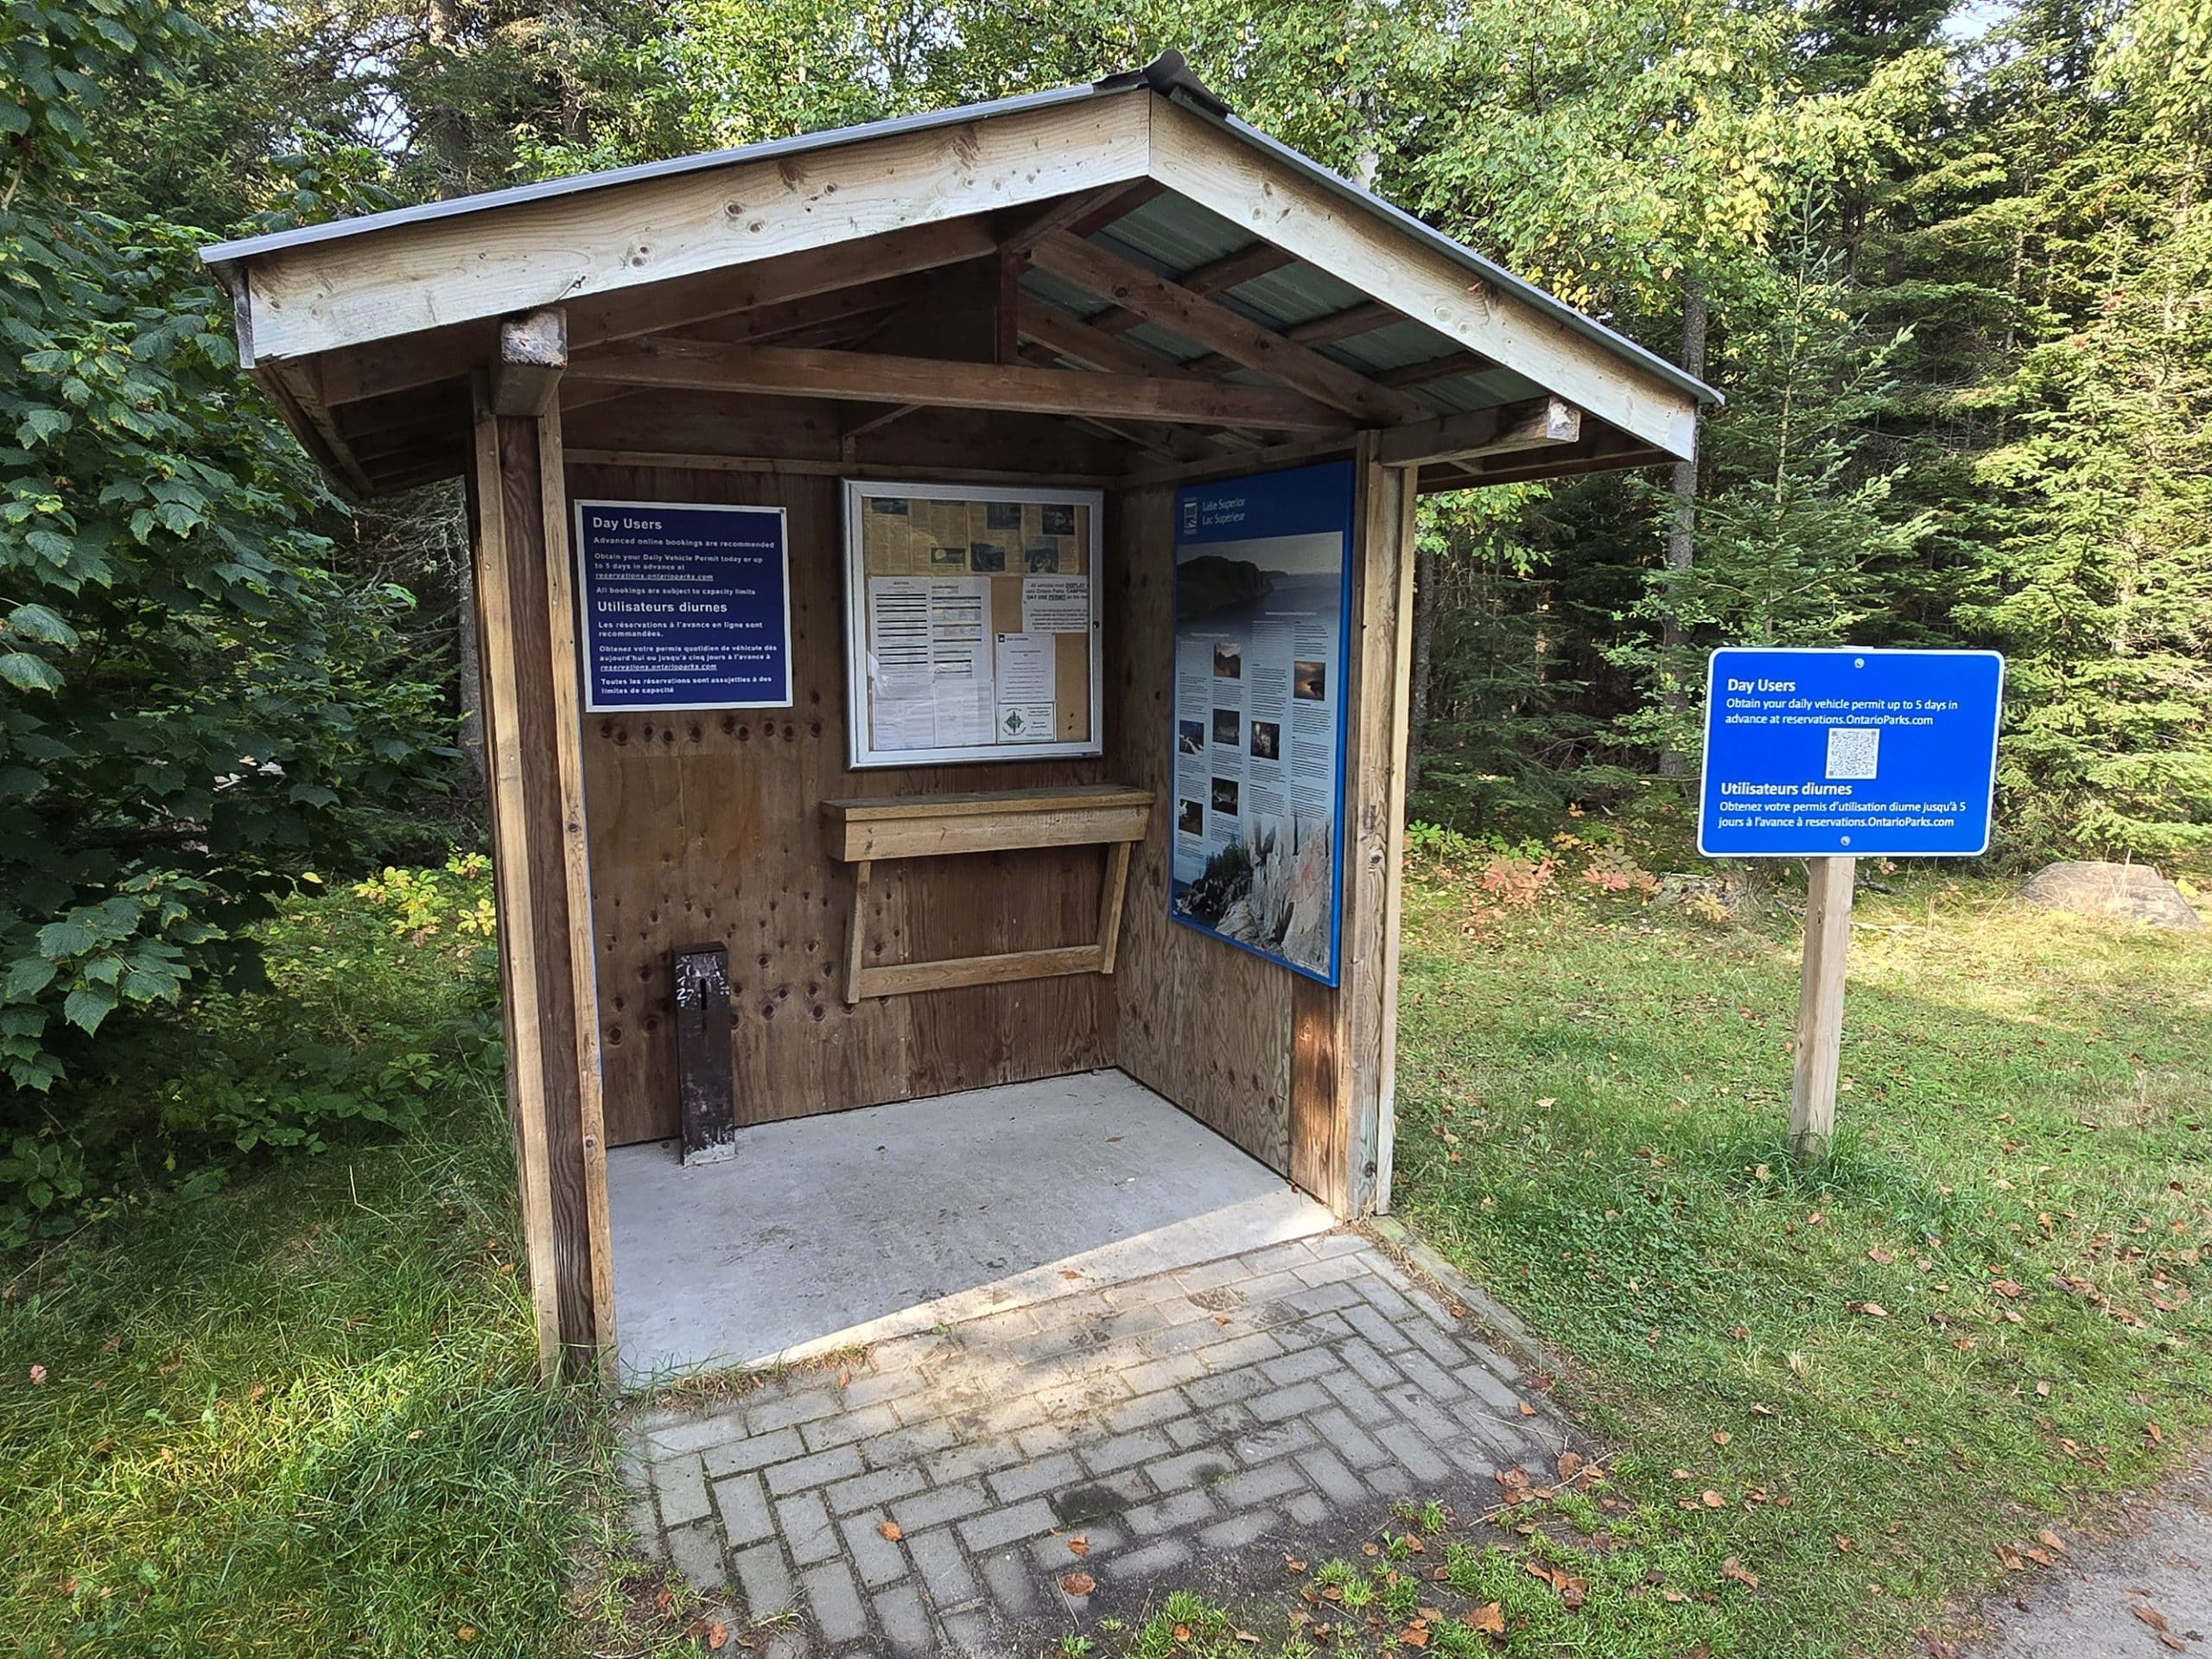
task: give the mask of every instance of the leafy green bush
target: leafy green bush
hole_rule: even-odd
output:
[[[0,1108],[0,1249],[56,1234],[164,1189],[190,1199],[217,1191],[248,1162],[302,1156],[419,1129],[426,1105],[472,1077],[491,1087],[502,1065],[488,860],[474,852],[428,869],[391,869],[333,896],[299,899],[256,940],[265,947],[269,983],[251,990],[200,987],[175,1012],[125,1012],[98,1066],[78,1072],[44,1097],[20,1093]]]

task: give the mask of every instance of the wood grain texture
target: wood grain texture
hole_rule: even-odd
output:
[[[1228,137],[1203,118],[1160,99],[1152,106],[1150,173],[1171,189],[1496,363],[1513,369],[1568,401],[1673,455],[1688,458],[1695,454],[1696,405],[1690,395],[1502,289],[1477,282],[1464,266],[1371,213],[1350,207],[1272,157]]]
[[[562,546],[558,527],[549,537],[545,514],[559,493],[547,487],[542,465],[558,455],[557,433],[549,437],[540,420],[496,417],[490,410],[488,381],[480,379],[476,425],[477,572],[485,660],[503,977],[509,1017],[511,1103],[523,1156],[523,1210],[543,1367],[599,1363],[600,1287],[612,1280],[594,1265],[595,1221],[586,1147],[587,1076],[595,1070],[590,1035],[579,1023],[579,1002],[588,1007],[588,972],[574,959],[572,830],[582,837],[581,798],[564,793],[563,757],[576,748],[572,734],[561,729],[575,697],[567,597],[551,563]]]
[[[658,283],[1096,188],[1144,173],[1150,95],[1138,92],[909,132],[804,156],[745,161],[637,181],[620,189],[575,192],[259,254],[246,264],[258,354],[264,362],[562,302],[575,306]]]
[[[1413,471],[1380,464],[1376,434],[1367,433],[1358,442],[1351,658],[1345,677],[1344,826],[1338,988],[1300,981],[1294,1014],[1296,1061],[1291,1112],[1292,1176],[1343,1216],[1360,1217],[1375,1208],[1387,1134],[1382,1124],[1386,1084],[1395,1074],[1393,886],[1402,836],[1397,821],[1405,755],[1404,678],[1409,669],[1405,578]]]
[[[1792,1151],[1802,1160],[1816,1160],[1825,1156],[1833,1141],[1852,909],[1855,880],[1855,857],[1833,856],[1808,859],[1808,890],[1789,1130]]]
[[[1168,917],[1172,811],[1154,812],[1145,839],[1134,849],[1114,976],[1096,982],[1115,986],[1120,1066],[1271,1167],[1290,1172],[1291,1001],[1296,975],[1173,921]],[[1172,489],[1154,488],[1108,494],[1106,595],[1108,764],[1114,779],[1152,790],[1166,801],[1172,785]]]
[[[1114,981],[1094,973],[844,1002],[854,925],[855,870],[831,857],[817,817],[824,798],[938,794],[982,788],[1052,789],[1118,779],[1101,760],[1073,760],[854,772],[845,766],[842,560],[839,484],[832,478],[701,470],[571,465],[572,497],[782,505],[789,514],[795,707],[784,710],[588,715],[583,728],[607,1132],[612,1145],[673,1137],[677,1126],[668,951],[674,944],[719,941],[730,950],[733,1067],[740,1126],[1090,1069],[1115,1063]],[[1072,846],[874,866],[860,915],[859,949],[868,966],[1051,948],[1095,937],[1102,881],[1097,849]]]

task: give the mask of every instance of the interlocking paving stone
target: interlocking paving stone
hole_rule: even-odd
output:
[[[987,1659],[1045,1649],[1062,1631],[1237,1560],[1258,1561],[1276,1547],[1338,1553],[1367,1539],[1397,1496],[1487,1504],[1496,1469],[1548,1466],[1566,1431],[1541,1395],[1522,1415],[1516,1365],[1484,1344],[1362,1236],[1345,1232],[1279,1246],[879,1344],[835,1382],[828,1370],[792,1372],[739,1402],[696,1414],[663,1407],[640,1413],[622,1467],[639,1494],[629,1512],[649,1551],[714,1594],[731,1573],[749,1621],[795,1607],[798,1621],[757,1634],[760,1651],[790,1659],[964,1654]],[[1058,1582],[1080,1569],[1097,1587],[1078,1597]]]

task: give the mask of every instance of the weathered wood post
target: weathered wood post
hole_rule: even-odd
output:
[[[1833,1140],[1850,925],[1856,861],[1852,856],[1825,856],[1808,859],[1808,879],[1790,1122],[1790,1149],[1802,1161],[1826,1157]]]

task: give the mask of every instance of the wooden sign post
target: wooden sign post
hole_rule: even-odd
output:
[[[1825,1159],[1833,1143],[1855,861],[1859,857],[1978,857],[1989,847],[2004,661],[1993,652],[1720,647],[1710,658],[1697,846],[1705,857],[1805,858],[1808,880],[1789,1130],[1790,1152],[1802,1162]]]
[[[1807,860],[1808,878],[1790,1124],[1790,1150],[1802,1161],[1825,1158],[1833,1139],[1852,905],[1856,860],[1850,856],[1823,856]]]

